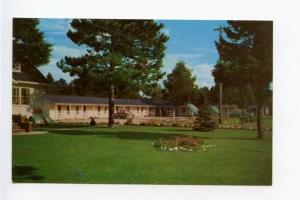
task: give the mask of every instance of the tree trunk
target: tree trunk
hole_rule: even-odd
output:
[[[114,91],[114,85],[112,84],[110,85],[109,94],[109,116],[108,127],[112,128],[114,124],[114,96],[115,98]]]
[[[263,107],[261,103],[258,103],[257,106],[257,126],[258,138],[262,140],[264,137],[263,121]]]

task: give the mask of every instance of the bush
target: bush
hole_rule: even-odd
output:
[[[19,115],[12,115],[12,122],[19,124],[22,122],[22,117],[19,113]]]
[[[141,126],[145,126],[148,125],[144,122],[141,122],[140,125]]]
[[[205,132],[209,131],[213,131],[216,127],[216,123],[212,117],[212,114],[210,108],[209,109],[208,105],[204,105],[199,111],[197,115],[197,117],[194,123],[193,130],[198,131]]]
[[[96,124],[96,122],[94,118],[92,116],[91,118],[90,125],[95,126]]]

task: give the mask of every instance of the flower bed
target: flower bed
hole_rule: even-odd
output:
[[[205,144],[203,139],[199,137],[190,136],[182,135],[175,135],[177,136],[166,137],[162,137],[160,138],[156,141],[151,143],[152,146],[159,150],[174,152],[178,151],[197,152],[204,152],[217,146],[215,145],[209,144]]]

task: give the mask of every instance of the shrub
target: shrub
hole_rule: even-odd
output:
[[[148,125],[144,122],[141,122],[140,124],[141,126],[145,126]]]
[[[210,108],[209,109],[208,105],[204,105],[199,111],[197,115],[197,117],[195,121],[193,126],[193,130],[199,131],[203,132],[212,131],[216,128],[216,123],[212,117],[212,114]]]
[[[90,124],[91,126],[95,126],[96,124],[96,122],[94,118],[92,117],[91,116]]]

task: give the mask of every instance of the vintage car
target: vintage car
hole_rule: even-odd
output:
[[[114,114],[114,118],[119,119],[125,119],[134,117],[134,115],[128,111],[122,110],[118,111],[118,112]]]

